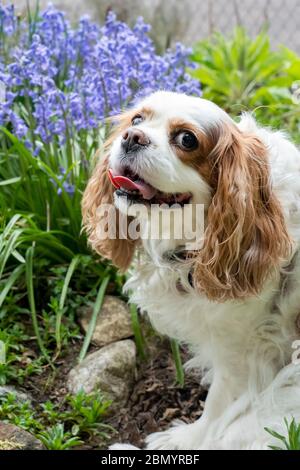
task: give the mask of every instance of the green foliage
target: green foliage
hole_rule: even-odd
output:
[[[48,429],[37,434],[37,436],[45,446],[49,450],[67,450],[73,447],[80,446],[84,442],[74,435],[73,437],[71,432],[65,432],[64,428],[64,424],[59,423]]]
[[[299,105],[300,101],[297,92],[299,88],[300,66],[300,58],[290,50],[282,47],[278,52],[271,49],[269,35],[265,32],[260,33],[255,39],[251,39],[242,28],[237,28],[232,36],[228,38],[219,33],[215,34],[212,39],[202,41],[195,45],[192,57],[198,67],[192,74],[201,81],[205,98],[212,100],[234,116],[239,114],[243,111],[254,111],[257,118],[265,124],[277,127],[285,127],[299,138],[300,118]]]
[[[35,300],[40,307],[40,311],[34,320],[37,324],[40,337],[42,341],[45,354],[40,356],[36,350],[36,334],[33,326],[32,311],[27,302],[26,283],[11,288],[5,296],[5,300],[0,307],[0,339],[4,344],[6,355],[6,360],[0,364],[0,384],[12,382],[23,383],[27,376],[41,372],[42,366],[57,359],[59,354],[63,356],[68,352],[70,345],[82,339],[76,319],[76,312],[81,305],[93,304],[97,291],[98,280],[89,286],[89,292],[78,292],[82,283],[80,276],[86,272],[86,262],[84,257],[81,261],[81,273],[74,281],[71,287],[65,280],[70,267],[66,266],[50,267],[44,277],[40,278],[39,289]],[[3,285],[3,290],[0,295],[1,296],[6,287],[6,281],[4,277],[0,283],[0,289]],[[59,331],[60,348],[58,349],[57,336]],[[64,298],[62,303],[62,292],[64,292]],[[48,301],[47,305],[44,299],[44,296]],[[36,282],[35,276],[32,281]]]
[[[32,350],[27,345],[30,339],[29,335],[26,332],[25,325],[19,320],[14,323],[12,322],[7,322],[0,318],[0,339],[3,343],[5,348],[6,358],[4,362],[0,364],[0,385],[4,385],[9,382],[15,381],[21,384],[23,383],[25,378],[33,374],[41,372],[41,366],[43,365],[43,361],[41,357],[36,357]]]
[[[176,372],[176,381],[181,388],[182,386],[183,388],[185,379],[184,375],[184,371],[182,363],[179,345],[174,339],[171,339],[170,343],[175,364]]]
[[[108,275],[102,282],[99,289],[93,308],[93,310],[91,318],[83,344],[79,356],[79,363],[83,360],[86,354],[96,326],[97,318],[99,312],[101,308],[104,298],[105,293],[108,283],[110,279]]]
[[[300,450],[300,424],[297,424],[294,418],[290,421],[290,424],[286,418],[284,420],[287,430],[287,436],[283,436],[275,431],[268,428],[265,428],[266,431],[275,438],[282,442],[282,447],[276,446],[268,446],[273,450]]]
[[[193,60],[201,66],[193,73],[203,84],[206,97],[215,101],[228,111],[236,113],[236,105],[240,106],[239,111],[249,107],[254,107],[261,104],[265,96],[274,93],[273,99],[278,88],[287,88],[292,84],[292,80],[287,74],[287,64],[282,63],[282,55],[271,51],[269,36],[265,33],[260,33],[253,41],[242,28],[237,28],[232,37],[228,39],[218,32],[213,38],[199,43],[195,47]]]
[[[23,402],[17,400],[15,394],[11,393],[3,397],[0,397],[0,420],[5,422],[9,422],[22,428],[33,433],[34,433],[42,429],[42,425],[36,416],[36,412],[34,411],[30,402],[28,401]]]
[[[80,433],[86,433],[90,435],[100,435],[107,438],[107,430],[114,430],[109,426],[105,425],[101,422],[103,417],[107,412],[111,403],[110,401],[105,401],[101,395],[96,393],[92,395],[88,395],[81,391],[74,396],[70,395],[66,396],[66,401],[72,411],[65,415],[66,419],[67,420],[75,423]]]
[[[74,193],[69,195],[65,184],[70,173],[60,174],[60,166],[67,166],[62,153],[55,154],[55,149],[43,146],[37,158],[14,136],[6,129],[2,129],[0,137],[0,298],[0,318],[8,314],[7,301],[11,292],[22,294],[23,321],[31,320],[27,326],[28,334],[34,334],[43,358],[48,362],[54,362],[65,349],[69,340],[80,336],[75,321],[75,305],[71,295],[76,298],[79,292],[83,298],[95,293],[108,275],[114,283],[116,293],[120,292],[122,280],[113,267],[96,259],[89,251],[85,237],[81,232],[81,215],[80,204],[82,193],[88,177],[88,165],[81,165],[81,151],[75,152],[78,157],[77,164],[72,158],[72,185]],[[11,366],[1,365],[2,381],[13,378]],[[56,285],[54,285],[52,274],[56,270]],[[90,158],[93,150],[88,150]]]
[[[17,401],[15,395],[11,393],[4,397],[0,397],[0,420],[12,423],[30,432],[43,442],[47,449],[52,450],[65,450],[82,444],[84,439],[86,440],[92,437],[99,436],[102,440],[107,438],[110,432],[115,431],[110,426],[106,425],[103,421],[109,409],[111,402],[107,400],[98,392],[88,395],[81,391],[76,395],[67,395],[61,403],[46,402],[34,407],[28,401],[24,402]]]

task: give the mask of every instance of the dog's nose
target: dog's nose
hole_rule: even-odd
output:
[[[150,140],[142,130],[134,128],[130,128],[122,135],[122,139],[121,144],[126,153],[131,152],[137,151],[138,150],[142,147],[146,147],[150,144]]]

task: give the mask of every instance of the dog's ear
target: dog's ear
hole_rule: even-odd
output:
[[[127,269],[133,257],[136,241],[129,238],[128,225],[132,219],[122,213],[114,207],[113,197],[114,189],[108,177],[108,159],[109,153],[106,154],[97,164],[89,180],[82,199],[83,226],[87,233],[88,237],[88,242],[95,251],[104,257],[111,260],[113,264],[123,271]],[[115,136],[120,132],[120,128],[117,129],[104,146],[108,151]],[[109,228],[110,236],[103,237],[103,233],[108,233],[108,224]],[[100,210],[105,207],[107,210]],[[125,116],[122,120],[125,121]]]
[[[267,149],[263,143],[253,134],[242,133],[237,127],[229,125],[220,127],[215,145],[209,155],[212,171],[211,176],[212,200],[208,210],[203,247],[199,252],[195,261],[194,272],[194,285],[211,300],[220,301],[231,299],[242,299],[259,293],[265,280],[280,265],[280,260],[289,255],[291,243],[280,204],[272,189]]]

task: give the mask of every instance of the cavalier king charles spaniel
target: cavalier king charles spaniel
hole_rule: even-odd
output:
[[[151,322],[159,332],[188,345],[193,357],[186,366],[200,370],[203,384],[210,385],[204,411],[200,419],[190,425],[177,421],[167,430],[149,435],[146,441],[146,449],[267,449],[278,442],[264,428],[269,428],[286,435],[284,418],[300,420],[300,367],[299,362],[300,314],[300,152],[284,133],[259,127],[250,114],[243,114],[238,123],[215,104],[204,99],[160,90],[146,98],[133,108],[118,117],[115,128],[89,181],[83,197],[83,219],[91,247],[123,271],[130,268],[125,290],[130,293],[130,300],[149,316]],[[200,247],[191,249],[184,237],[165,236],[163,224],[158,230],[159,236],[132,237],[129,232],[124,235],[124,224],[143,222],[143,229],[152,233],[155,218],[150,217],[151,208],[163,205],[165,214],[176,203],[177,214],[188,206],[200,205],[203,209],[204,228]],[[114,224],[116,237],[100,237],[101,227]],[[100,209],[111,204],[118,216],[109,220]],[[146,208],[142,216],[134,210],[137,206]]]

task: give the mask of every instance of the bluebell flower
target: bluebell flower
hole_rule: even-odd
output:
[[[59,174],[57,175],[57,179],[61,181],[63,181],[62,182],[61,186],[58,186],[57,181],[53,179],[50,180],[53,185],[56,189],[57,196],[58,195],[62,195],[63,191],[67,193],[69,196],[73,196],[75,193],[75,185],[70,182],[70,174],[67,174],[67,172],[65,168],[61,166],[59,168]]]
[[[10,5],[6,6],[0,5],[0,31],[3,31],[4,34],[8,36],[12,36],[16,31],[17,27],[17,19],[15,13],[14,5]]]
[[[0,79],[6,87],[6,101],[0,104],[0,124],[9,124],[18,138],[30,141],[36,155],[40,153],[40,142],[47,144],[57,143],[63,149],[68,139],[77,139],[82,133],[99,129],[107,117],[116,114],[139,98],[159,89],[179,91],[189,94],[201,95],[199,81],[192,79],[186,69],[192,66],[189,59],[190,50],[179,43],[171,50],[161,56],[156,53],[154,45],[148,34],[151,27],[143,22],[143,18],[138,18],[133,28],[118,20],[113,12],[109,13],[103,26],[98,26],[85,17],[81,19],[76,27],[72,27],[64,14],[50,5],[46,10],[40,13],[32,31],[24,19],[18,31],[17,47],[11,47],[8,55],[2,56],[0,50]],[[13,7],[0,7],[0,24],[6,36],[13,36],[16,31],[17,20]],[[66,192],[72,194],[72,185],[67,181]]]

